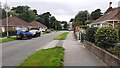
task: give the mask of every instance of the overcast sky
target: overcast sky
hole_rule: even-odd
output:
[[[36,9],[38,12],[38,14],[41,14],[45,12],[49,12],[54,16],[58,19],[57,20],[63,21],[61,20],[67,21],[71,20],[70,19],[75,17],[75,16],[78,12],[79,11],[84,10],[88,10],[89,12],[93,11],[98,8],[99,8],[103,11],[101,12],[105,12],[106,10],[109,6],[109,2],[113,2],[112,7],[117,7],[118,5],[118,3],[120,0],[6,0],[8,1],[8,5],[11,7],[15,7],[19,5],[27,5],[31,7],[31,9]],[[1,0],[2,2],[3,5],[5,2],[5,0]]]

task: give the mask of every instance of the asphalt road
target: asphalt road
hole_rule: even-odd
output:
[[[17,66],[29,56],[34,53],[37,52],[35,51],[43,47],[48,43],[53,40],[53,38],[63,33],[63,31],[60,32],[55,32],[42,36],[43,37],[34,38],[30,40],[18,40],[5,43],[2,44],[2,65],[5,66]]]

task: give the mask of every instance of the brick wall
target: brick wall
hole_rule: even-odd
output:
[[[120,66],[120,58],[119,58],[114,55],[113,55],[106,51],[98,47],[92,43],[88,42],[89,41],[84,41],[85,46],[86,48],[97,56],[104,62],[109,66],[117,66],[116,68],[118,67],[119,68]],[[111,68],[112,68],[113,67],[111,67]]]

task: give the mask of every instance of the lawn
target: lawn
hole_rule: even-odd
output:
[[[7,37],[9,38],[0,39],[0,42],[4,43],[2,42],[7,42],[11,41],[16,40],[16,37]]]
[[[49,34],[48,33],[44,32],[41,32],[41,35]]]
[[[63,66],[64,50],[64,48],[62,47],[55,47],[53,48],[45,49],[37,51],[36,53],[30,56],[23,62],[22,62],[18,68],[24,68],[24,66]]]
[[[69,32],[64,32],[64,33],[54,38],[54,40],[65,40]]]

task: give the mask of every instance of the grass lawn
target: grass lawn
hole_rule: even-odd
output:
[[[65,40],[67,35],[68,35],[69,32],[64,32],[64,33],[54,38],[54,40]]]
[[[63,66],[62,61],[63,63],[64,53],[64,48],[62,47],[55,47],[53,48],[45,49],[37,51],[36,53],[30,56],[23,62],[22,62],[18,68],[24,68],[24,66]]]
[[[41,32],[41,35],[49,34],[48,33],[44,32]]]
[[[0,39],[0,42],[3,42],[1,43],[6,42],[16,40],[16,37],[10,37],[8,38]]]

